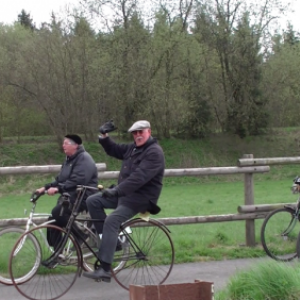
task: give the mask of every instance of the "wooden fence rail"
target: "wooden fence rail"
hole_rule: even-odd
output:
[[[164,175],[166,177],[172,177],[193,176],[198,176],[221,175],[244,174],[262,173],[269,172],[271,168],[268,166],[260,166],[256,167],[222,167],[200,168],[174,169],[166,169]],[[98,173],[98,178],[103,180],[112,179],[117,179],[119,175],[119,171],[105,171]]]
[[[255,246],[255,228],[254,223],[255,219],[260,219],[265,217],[269,210],[279,207],[273,204],[268,207],[258,206],[254,204],[254,174],[259,173],[270,172],[270,165],[295,164],[300,163],[300,157],[268,158],[254,158],[252,154],[246,154],[237,161],[237,166],[229,167],[196,168],[178,169],[165,169],[165,177],[194,176],[224,175],[239,174],[244,174],[244,206],[238,206],[238,214],[206,216],[179,217],[173,218],[161,218],[160,221],[167,225],[177,225],[201,223],[213,222],[234,221],[244,220],[246,224],[245,232],[246,234],[246,246]],[[30,174],[53,173],[58,173],[60,169],[61,165],[54,165],[52,166],[30,166],[8,167],[0,167],[0,175],[13,175]],[[102,163],[97,164],[98,176],[100,180],[116,179],[119,175],[119,171],[106,171],[106,165]],[[19,226],[25,225],[26,218],[8,219],[0,220],[0,227],[12,225]],[[39,224],[45,221],[45,218],[36,218],[35,221]],[[277,204],[282,206],[285,204]]]
[[[167,226],[174,225],[182,225],[203,223],[235,221],[239,221],[265,218],[268,212],[257,212],[253,213],[233,214],[216,215],[200,216],[177,217],[165,218],[156,218]],[[26,224],[27,218],[14,218],[12,219],[0,219],[0,227],[13,226],[22,226]],[[41,224],[46,221],[47,221],[47,217],[38,217],[34,219],[34,224]]]
[[[244,158],[239,159],[237,163],[237,165],[241,167],[250,166],[258,166],[273,165],[277,165],[296,164],[300,164],[300,157],[285,157],[265,158],[260,158],[246,157],[242,157]]]
[[[0,167],[0,175],[17,175],[36,174],[50,174],[55,173],[55,174],[59,173],[60,169],[61,169],[61,165],[47,165],[43,166],[26,166],[6,167]],[[106,170],[106,164],[104,163],[98,163],[96,164],[98,172]]]

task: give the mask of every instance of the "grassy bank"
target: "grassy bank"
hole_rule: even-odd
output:
[[[299,156],[299,145],[300,129],[296,128],[289,128],[289,129],[273,131],[272,134],[256,137],[249,137],[245,139],[241,139],[235,136],[221,135],[215,135],[207,139],[199,140],[169,139],[159,141],[165,153],[166,164],[166,168],[185,168],[206,167],[229,166],[236,166],[238,160],[242,155],[251,153],[256,157],[280,157]],[[64,154],[61,150],[61,147],[49,137],[39,137],[31,138],[25,137],[19,144],[12,138],[8,139],[0,145],[0,166],[37,165],[60,164],[64,159]],[[25,191],[29,191],[52,179],[53,176],[42,176],[4,176],[0,177],[0,196],[7,193],[22,193]],[[193,177],[165,178],[165,186],[181,184],[192,184],[214,182],[225,182],[242,181],[241,175],[223,175],[221,176],[205,176]],[[266,174],[259,174],[255,175],[255,181],[266,180],[273,180],[290,179],[300,174],[299,165],[272,166],[270,172]],[[108,171],[120,170],[120,161],[107,156],[101,147],[97,142],[97,136],[95,136],[95,142],[84,142],[85,149],[90,152],[96,162],[102,162],[106,163]],[[126,140],[121,140],[116,136],[112,137],[120,142],[126,142]]]

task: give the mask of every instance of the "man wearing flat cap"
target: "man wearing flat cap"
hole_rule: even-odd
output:
[[[46,190],[48,195],[54,195],[58,193],[62,194],[62,193],[66,192],[70,194],[70,201],[74,203],[76,199],[76,185],[85,185],[95,187],[98,185],[98,174],[96,164],[91,156],[84,148],[82,144],[82,139],[77,134],[67,134],[64,138],[62,146],[63,150],[66,155],[66,158],[62,165],[60,172],[53,182],[47,184],[43,187],[36,190],[39,193],[44,193]],[[53,215],[48,219],[53,219],[57,220],[53,224],[62,227],[66,226],[71,214],[71,209],[65,208],[62,216],[60,216],[61,204],[58,199],[57,205],[53,209],[51,213]],[[48,241],[51,246],[57,245],[57,231],[48,232]],[[91,190],[87,190],[81,205],[80,210],[81,211],[87,210],[86,203],[86,198],[93,193]],[[72,232],[77,236],[76,229]]]
[[[132,135],[134,142],[127,144],[116,144],[107,134],[115,128],[111,120],[100,127],[100,131],[99,142],[109,156],[122,160],[122,165],[118,180],[118,185],[112,188],[105,189],[101,192],[88,197],[87,202],[88,211],[93,219],[105,219],[105,223],[99,222],[95,222],[95,227],[102,240],[98,254],[101,265],[102,266],[93,272],[89,272],[83,273],[83,276],[94,279],[101,279],[104,281],[109,282],[111,278],[110,268],[113,260],[114,252],[122,249],[122,245],[118,237],[119,228],[122,223],[139,213],[148,211],[152,214],[157,214],[161,209],[156,205],[162,189],[165,164],[164,154],[162,149],[158,144],[156,139],[151,136],[151,127],[149,122],[145,120],[141,120],[134,123],[128,130]],[[104,208],[116,209],[107,216],[106,216]]]

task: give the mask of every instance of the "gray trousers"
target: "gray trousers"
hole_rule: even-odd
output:
[[[118,197],[110,198],[103,198],[101,193],[97,193],[88,197],[86,201],[87,208],[90,215],[92,219],[100,219],[105,221],[103,222],[95,222],[94,224],[98,234],[102,234],[102,241],[100,245],[99,254],[99,260],[106,263],[111,264],[113,260],[115,250],[117,245],[118,237],[119,230],[122,223],[136,215],[139,212],[123,205],[118,205]],[[111,209],[115,209],[113,212],[108,215],[107,216],[105,212],[104,208]]]

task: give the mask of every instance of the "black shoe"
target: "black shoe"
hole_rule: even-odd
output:
[[[92,279],[99,281],[110,282],[111,280],[111,276],[112,276],[110,271],[108,272],[104,270],[100,267],[100,268],[96,270],[93,272],[84,272],[83,275],[84,277]]]

